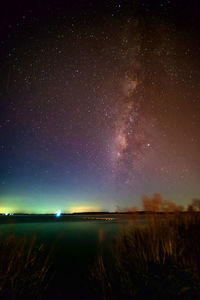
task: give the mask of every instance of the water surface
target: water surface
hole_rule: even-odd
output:
[[[67,295],[75,299],[82,298],[83,295],[92,298],[88,284],[88,280],[90,272],[98,255],[99,251],[107,251],[113,240],[117,235],[120,229],[128,226],[133,221],[133,217],[128,215],[68,215],[57,218],[56,216],[0,216],[0,238],[3,238],[11,233],[20,238],[25,236],[28,240],[35,236],[37,237],[37,244],[43,243],[47,252],[53,249],[53,254],[51,263],[56,275],[53,281],[51,294],[54,294],[57,299],[62,298]],[[144,218],[140,217],[136,219],[136,223],[142,223]],[[56,291],[59,291],[58,295]]]

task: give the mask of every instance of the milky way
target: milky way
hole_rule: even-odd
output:
[[[151,116],[148,116],[148,120],[146,120],[142,106],[143,97],[144,97],[142,90],[144,87],[144,72],[141,62],[140,64],[141,57],[140,52],[142,52],[140,44],[141,44],[141,34],[139,34],[139,26],[138,22],[128,20],[126,32],[128,32],[127,37],[122,37],[126,40],[125,55],[120,63],[124,64],[124,75],[121,81],[121,94],[115,108],[116,109],[115,128],[113,144],[114,144],[113,149],[114,174],[122,185],[126,184],[130,184],[133,186],[137,176],[141,172],[145,165],[146,157],[151,146],[150,142],[152,133],[151,130],[152,123]],[[130,30],[133,33],[130,35]]]
[[[139,205],[142,195],[160,192],[166,198],[180,204],[186,205],[191,199],[200,197],[199,181],[200,177],[200,136],[200,103],[199,32],[200,26],[196,7],[183,1],[174,3],[167,1],[151,1],[147,3],[140,1],[103,1],[99,4],[94,2],[63,2],[49,1],[49,4],[22,1],[20,8],[17,1],[13,1],[12,12],[6,3],[1,12],[0,61],[1,65],[0,100],[0,198],[2,211],[19,211],[40,212],[115,209],[117,205],[125,207]]]

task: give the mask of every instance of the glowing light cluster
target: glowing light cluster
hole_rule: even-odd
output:
[[[57,211],[56,213],[56,217],[60,217],[61,215],[61,211]]]

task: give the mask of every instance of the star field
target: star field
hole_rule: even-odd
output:
[[[22,1],[20,7],[17,1],[12,1],[12,10],[6,3],[1,13],[0,52],[1,73],[0,90],[0,191],[1,211],[46,212],[84,210],[113,210],[118,206],[140,206],[141,195],[161,192],[164,197],[183,205],[200,196],[199,182],[200,178],[200,101],[199,97],[200,85],[200,70],[199,63],[200,53],[199,24],[195,0],[190,4],[183,1],[151,1],[147,3],[143,1],[132,2],[128,1],[78,2],[47,1],[40,3]]]

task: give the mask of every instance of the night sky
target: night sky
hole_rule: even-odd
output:
[[[144,194],[151,195],[155,192],[161,193],[165,199],[171,200],[180,205],[187,205],[193,198],[200,198],[200,27],[198,1],[70,1],[14,1],[5,2],[0,14],[0,212],[22,212],[45,213],[60,211],[65,212],[103,210],[115,210],[117,205],[122,207],[137,206],[141,209],[141,198]]]

